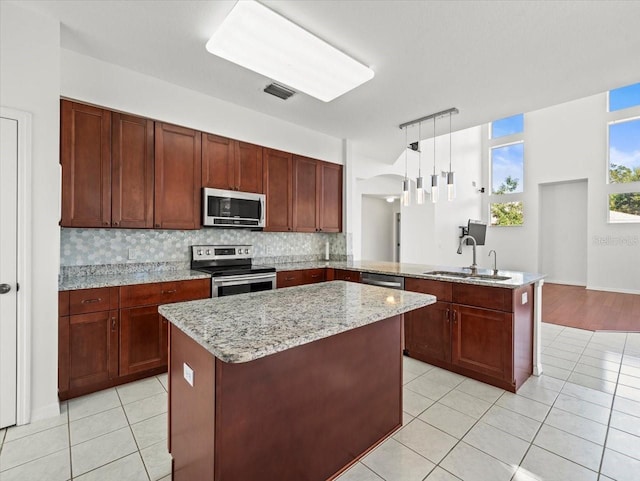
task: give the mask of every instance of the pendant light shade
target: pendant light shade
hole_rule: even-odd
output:
[[[454,173],[452,170],[452,143],[451,136],[452,138],[451,117],[451,112],[449,115],[449,170],[447,173],[447,200],[450,201],[454,200],[456,196]]]
[[[408,151],[407,142],[407,129],[405,126],[405,175],[402,184],[401,204],[406,207],[410,205],[411,201],[410,188],[410,184],[407,173],[407,165],[408,161],[407,156],[408,156],[407,149]]]

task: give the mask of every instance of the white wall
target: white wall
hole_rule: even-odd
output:
[[[62,96],[199,130],[336,163],[342,163],[342,140],[286,122],[156,78],[68,50],[61,49],[62,68],[61,89]]]
[[[369,260],[393,261],[394,241],[394,205],[381,198],[366,195],[362,195],[362,218],[366,220],[362,224],[362,259]]]
[[[2,1],[0,7],[0,105],[32,113],[32,232],[33,240],[31,256],[32,266],[32,308],[31,330],[32,334],[31,405],[31,420],[52,416],[58,412],[57,393],[57,279],[59,264],[59,209],[60,187],[58,182],[59,174],[59,151],[60,31],[58,22],[15,4]]]
[[[547,274],[546,282],[585,286],[587,282],[587,227],[588,223],[587,202],[587,193],[588,185],[587,181],[540,184],[540,271]]]
[[[607,113],[607,93],[596,95],[525,114],[525,156],[524,203],[525,225],[521,227],[492,227],[488,233],[498,253],[501,267],[530,271],[539,270],[540,216],[539,184],[588,179],[587,223],[587,288],[640,293],[640,238],[640,224],[608,224],[607,219],[608,186],[606,182],[607,164],[607,123],[613,116]],[[483,149],[484,167],[488,173],[488,149]],[[485,202],[483,209],[488,209]]]

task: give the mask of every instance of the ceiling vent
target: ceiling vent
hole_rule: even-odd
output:
[[[264,92],[275,96],[281,99],[286,100],[292,96],[296,92],[294,91],[275,83],[273,83],[264,88]]]

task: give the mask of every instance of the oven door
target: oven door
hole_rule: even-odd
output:
[[[275,289],[276,283],[276,272],[271,273],[249,274],[244,275],[212,277],[212,297],[218,297]]]

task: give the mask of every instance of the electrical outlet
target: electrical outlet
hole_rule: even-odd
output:
[[[128,251],[128,259],[130,260],[134,260],[138,258],[138,253],[139,253],[138,249],[134,248],[129,248]]]
[[[523,305],[527,304],[528,300],[528,294],[529,293],[526,292],[522,293],[522,305]]]
[[[183,363],[183,376],[189,385],[193,387],[194,383],[194,371],[185,363]]]

